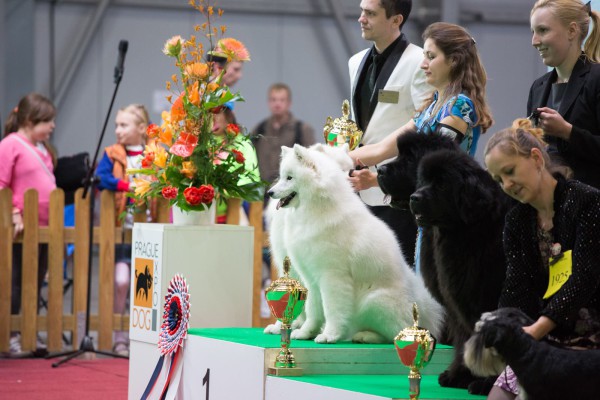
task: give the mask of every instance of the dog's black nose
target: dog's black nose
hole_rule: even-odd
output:
[[[270,189],[267,193],[267,195],[271,198],[273,198],[274,192],[271,190]]]
[[[414,192],[416,193],[411,194],[410,199],[410,203],[413,204],[413,203],[416,204],[420,203],[421,199],[422,201],[422,195],[418,192]]]

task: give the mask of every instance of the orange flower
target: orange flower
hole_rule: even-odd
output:
[[[196,106],[199,106],[200,102],[200,98],[199,85],[198,81],[195,81],[192,86],[188,89],[188,99],[190,103]]]
[[[152,154],[153,156],[152,161],[154,165],[158,166],[160,168],[166,168],[166,162],[168,155],[164,147],[160,145],[157,141],[153,140],[146,145],[144,153],[145,155]]]
[[[194,165],[192,161],[187,161],[182,163],[182,167],[180,171],[181,173],[187,177],[187,178],[192,179],[197,171],[197,169]]]
[[[183,92],[175,101],[172,106],[171,111],[171,120],[174,124],[182,120],[186,117],[186,113],[184,108],[183,101],[182,96],[183,98]]]
[[[217,55],[222,55],[227,57],[228,61],[250,61],[250,55],[243,43],[233,38],[224,38],[218,41],[217,48],[218,48]]]
[[[173,142],[173,134],[172,130],[170,126],[166,126],[161,132],[159,136],[159,141],[162,143],[166,144],[167,146],[171,146]]]
[[[214,82],[210,82],[207,86],[207,90],[206,88],[207,93],[211,93],[218,89],[220,85]]]
[[[182,132],[179,136],[176,141],[169,150],[170,153],[181,157],[189,157],[192,153],[198,142],[198,137],[190,133]]]
[[[151,182],[145,179],[133,178],[133,180],[135,187],[135,195],[138,196],[143,196],[150,190],[150,186]]]
[[[208,75],[209,70],[207,64],[199,62],[194,62],[196,63],[188,64],[185,68],[185,72],[188,77],[196,79],[205,79]]]

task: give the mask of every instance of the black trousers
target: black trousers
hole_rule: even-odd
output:
[[[21,310],[21,298],[23,274],[22,261],[22,244],[13,244],[12,271],[11,309],[11,314],[18,315]],[[38,277],[37,275],[38,284],[37,303],[39,308],[40,293],[48,267],[48,244],[39,244],[38,263]],[[28,279],[32,279],[34,277],[28,277]]]
[[[400,210],[387,206],[368,206],[369,210],[376,216],[383,221],[394,231],[397,240],[401,247],[405,259],[410,266],[414,265],[415,248],[417,233],[417,227],[412,213],[408,210]]]

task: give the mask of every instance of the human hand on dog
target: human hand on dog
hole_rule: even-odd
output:
[[[536,108],[539,113],[538,121],[539,127],[543,129],[544,133],[550,136],[554,136],[565,140],[569,140],[572,128],[572,124],[568,123],[556,110],[546,107]]]
[[[545,316],[541,316],[538,320],[531,325],[523,327],[523,330],[528,334],[537,340],[541,339],[554,329],[556,326],[555,322]]]
[[[353,188],[356,192],[378,186],[377,178],[377,174],[371,171],[358,158],[356,168],[349,172],[349,180]]]

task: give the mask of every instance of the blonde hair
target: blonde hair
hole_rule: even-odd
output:
[[[532,122],[526,118],[520,118],[513,121],[512,126],[497,132],[489,139],[484,150],[484,158],[492,150],[497,147],[501,150],[503,154],[512,155],[516,155],[527,158],[531,156],[532,149],[538,149],[543,157],[545,168],[551,173],[559,173],[566,177],[570,177],[572,173],[568,167],[561,165],[555,165],[551,160],[547,150],[548,145],[543,139],[543,129],[533,127]]]
[[[148,111],[143,104],[133,103],[118,110],[118,111],[125,112],[129,113],[135,116],[138,124],[143,124],[147,126],[150,120]]]
[[[562,22],[564,26],[568,26],[571,22],[575,22],[579,28],[580,32],[579,37],[579,45],[583,44],[583,50],[588,59],[593,62],[600,62],[600,14],[596,11],[592,11],[588,4],[585,4],[579,0],[538,0],[534,5],[531,11],[531,16],[537,10],[541,8],[547,8],[556,18]],[[587,40],[586,41],[591,20],[594,24]]]

